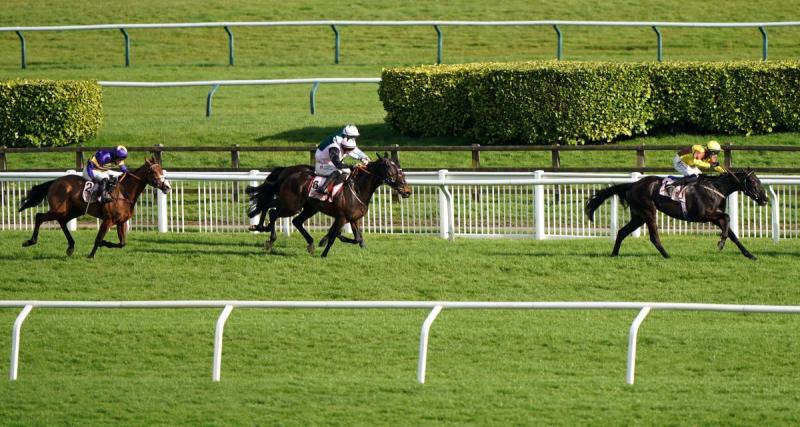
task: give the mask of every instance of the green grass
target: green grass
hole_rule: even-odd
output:
[[[0,381],[0,417],[21,424],[150,424],[154,423],[187,424],[523,424],[630,423],[777,424],[798,422],[796,353],[800,347],[793,334],[800,322],[795,316],[654,311],[641,329],[636,386],[624,384],[627,331],[635,311],[444,311],[432,328],[427,385],[415,384],[419,328],[427,313],[422,310],[234,310],[226,328],[221,384],[212,384],[210,377],[214,322],[220,310],[34,310],[23,328],[20,376],[16,383]],[[63,235],[46,229],[36,247],[20,248],[29,233],[8,231],[0,243],[0,268],[4,273],[0,299],[135,300],[226,299],[271,300],[636,301],[658,301],[795,305],[798,242],[744,239],[759,261],[745,260],[732,246],[718,254],[714,237],[665,237],[663,242],[674,258],[662,260],[646,238],[626,240],[620,258],[608,258],[611,242],[606,239],[552,241],[459,239],[452,243],[433,237],[367,235],[368,249],[337,243],[327,260],[308,256],[297,234],[280,240],[274,254],[266,254],[258,247],[264,236],[248,234],[229,235],[133,233],[126,249],[100,251],[94,260],[85,259],[94,233],[78,231],[76,257],[65,258]],[[0,322],[10,326],[18,310],[0,310]],[[0,340],[0,353],[8,354],[8,340]]]
[[[227,66],[227,38],[223,29],[132,30],[132,67],[124,68],[122,35],[115,31],[26,33],[29,68],[19,69],[19,43],[14,33],[0,33],[0,78],[43,78],[148,81],[322,77],[378,77],[383,67],[434,63],[437,39],[433,28],[342,27],[341,65],[333,65],[333,33],[328,27],[273,28],[235,28],[236,66]],[[206,88],[139,89],[107,88],[104,92],[105,122],[97,138],[89,146],[212,145],[313,145],[348,122],[362,127],[361,145],[425,146],[482,143],[462,138],[415,138],[399,134],[382,121],[385,115],[374,85],[322,85],[317,92],[317,115],[308,114],[309,86],[222,87],[214,96],[212,118],[204,118]],[[5,3],[0,25],[57,25],[61,24],[343,19],[384,20],[537,20],[541,19],[675,21],[785,21],[795,19],[787,13],[800,3],[772,0],[756,4],[742,0],[729,1],[724,8],[713,7],[706,1],[682,2],[680,9],[665,1],[632,2],[616,0],[599,4],[570,0],[559,4],[513,0],[494,8],[466,1],[412,3],[399,7],[389,2],[357,2],[346,5],[318,1],[272,2],[172,2],[167,12],[161,2],[148,0],[124,7],[109,7],[104,2],[86,2],[72,8],[69,1],[58,4],[13,0]],[[494,28],[444,27],[444,62],[449,63],[549,59],[555,56],[555,32],[550,28]],[[760,60],[761,38],[757,29],[689,29],[663,28],[665,60]],[[654,61],[655,36],[650,28],[588,28],[564,27],[565,60]],[[704,142],[712,138],[740,145],[797,145],[798,133],[781,133],[763,136],[723,135],[661,135],[636,138],[619,143],[684,145]],[[470,154],[405,153],[401,157],[405,168],[470,167]],[[634,153],[606,154],[569,154],[562,159],[563,167],[635,167]],[[800,28],[770,28],[770,59],[796,59],[800,53]],[[487,167],[544,167],[550,164],[549,154],[484,154],[482,162]],[[69,168],[75,164],[71,155],[8,155],[9,168]],[[231,163],[228,154],[166,154],[166,167],[227,167]],[[309,161],[306,154],[245,154],[241,156],[242,168],[265,168]],[[797,166],[796,154],[747,154],[735,157],[735,166]],[[669,167],[670,153],[648,153],[648,165]]]

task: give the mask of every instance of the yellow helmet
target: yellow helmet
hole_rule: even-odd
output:
[[[721,147],[719,143],[717,141],[713,140],[712,140],[707,143],[707,150],[710,151],[721,151]]]
[[[698,144],[692,146],[692,151],[693,153],[696,152],[704,153],[706,151],[704,147],[702,145]]]

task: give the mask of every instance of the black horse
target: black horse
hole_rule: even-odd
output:
[[[722,229],[718,247],[721,251],[728,236],[737,246],[743,255],[751,259],[757,259],[742,244],[733,231],[729,229],[729,215],[725,213],[727,197],[734,192],[741,191],[756,202],[759,206],[764,206],[768,201],[762,184],[751,169],[740,171],[730,172],[717,176],[701,175],[695,183],[686,190],[685,203],[685,212],[680,203],[658,193],[664,178],[654,176],[647,176],[633,183],[615,185],[599,191],[588,201],[585,210],[587,216],[592,222],[594,212],[604,201],[615,195],[620,196],[623,203],[630,206],[631,220],[619,230],[611,256],[617,256],[622,241],[633,231],[646,224],[652,242],[664,258],[670,257],[660,242],[656,220],[656,210],[660,211],[674,218],[691,222],[711,222]]]
[[[348,243],[356,243],[363,246],[363,238],[360,227],[362,218],[367,212],[373,194],[380,185],[387,184],[405,198],[410,196],[411,190],[399,165],[386,156],[377,155],[377,160],[366,166],[356,167],[341,193],[331,202],[324,202],[308,197],[309,183],[314,176],[311,167],[301,165],[274,170],[263,184],[256,187],[249,187],[250,203],[248,213],[251,218],[260,214],[261,218],[260,224],[252,229],[271,232],[270,237],[265,243],[265,249],[270,251],[277,237],[275,221],[279,218],[297,215],[292,221],[308,243],[307,250],[312,255],[314,251],[313,239],[303,225],[306,220],[319,212],[334,217],[334,221],[326,236],[321,240],[320,245],[327,245],[321,255],[325,258],[336,238]],[[354,240],[339,235],[345,223],[350,223],[353,228]],[[263,228],[264,217],[268,212],[269,224]]]

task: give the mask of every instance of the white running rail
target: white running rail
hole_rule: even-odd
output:
[[[431,310],[421,328],[417,376],[418,383],[425,383],[427,360],[427,350],[430,328],[441,310],[464,309],[539,310],[640,310],[630,327],[627,359],[626,380],[628,384],[634,384],[634,376],[638,330],[648,313],[654,310],[732,312],[741,313],[800,314],[800,306],[750,305],[644,302],[467,302],[445,301],[117,301],[0,301],[0,308],[23,308],[13,325],[9,377],[12,382],[18,380],[19,362],[20,332],[25,320],[34,308],[51,309],[164,309],[199,308],[223,308],[216,324],[213,354],[212,380],[220,382],[223,334],[225,323],[234,309],[244,308],[263,309],[426,309]]]
[[[407,179],[413,187],[413,195],[407,199],[397,199],[387,186],[380,187],[374,196],[364,223],[364,232],[437,235],[447,239],[459,237],[507,238],[522,237],[542,239],[557,238],[614,237],[617,230],[628,221],[629,212],[614,198],[597,209],[594,223],[590,223],[584,213],[585,203],[594,192],[611,184],[631,182],[639,178],[639,174],[605,174],[528,172],[454,172],[440,170],[425,172],[407,172]],[[247,172],[225,173],[203,172],[165,172],[174,186],[170,195],[148,190],[141,197],[130,225],[132,230],[157,230],[161,232],[181,232],[195,230],[204,232],[245,231],[253,222],[246,216],[247,204],[246,185],[260,185],[268,173],[255,170]],[[731,228],[741,237],[766,237],[774,240],[800,238],[800,176],[761,176],[771,199],[769,207],[760,207],[747,197],[734,193],[729,199],[728,213],[731,217]],[[18,213],[16,208],[28,189],[36,183],[59,177],[65,173],[0,172],[0,230],[32,229],[35,213],[44,210],[44,206]],[[659,215],[659,229],[666,234],[716,234],[718,230],[710,224],[693,224]],[[314,230],[328,229],[330,221],[326,216],[318,215],[306,223]],[[285,233],[291,232],[291,224],[286,220],[281,224]]]

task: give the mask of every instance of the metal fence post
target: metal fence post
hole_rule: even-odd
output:
[[[74,218],[69,221],[68,220],[67,226],[68,230],[72,231],[76,231],[77,229],[77,218]],[[67,170],[66,173],[69,174],[77,174],[76,170]]]
[[[443,39],[443,36],[439,26],[438,25],[434,25],[434,27],[437,33],[437,64],[441,64],[442,62]]]
[[[656,34],[657,36],[657,58],[658,62],[662,62],[663,56],[663,54],[662,35],[660,31],[656,26],[652,26],[652,28]]]
[[[315,81],[312,85],[312,89],[311,87],[309,102],[310,100],[310,112],[313,116],[314,115],[316,110],[315,105],[316,92],[319,86],[319,82]]]
[[[257,179],[257,175],[259,174],[259,170],[251,170],[250,169],[249,174],[253,179],[250,181],[250,185],[254,187],[255,187],[261,184],[260,183]],[[248,219],[251,226],[254,226],[259,224],[259,217],[258,215],[256,216]]]
[[[234,37],[232,32],[228,26],[225,26],[224,28],[228,36],[229,58],[229,65],[232,66],[234,65]]]
[[[769,186],[768,189],[770,195],[771,209],[772,231],[772,238],[775,243],[778,243],[780,238],[780,209],[779,198],[772,186]]]
[[[219,87],[219,85],[213,85],[208,94],[207,93],[206,112],[206,117],[210,117],[212,113],[212,109],[211,105],[213,96],[216,91]]]
[[[562,60],[563,42],[562,34],[558,25],[552,25],[555,30],[557,34],[557,54],[556,56],[557,60]]]
[[[217,321],[215,331],[213,361],[212,372],[212,380],[216,382],[220,382],[221,372],[222,342],[223,338],[224,326],[234,307],[230,304],[225,306]]]
[[[642,233],[642,227],[639,227],[631,233],[631,236],[636,237],[641,237]],[[633,172],[632,174],[631,172],[631,177],[634,181],[634,182],[639,180],[642,176],[642,174],[638,172]]]
[[[334,31],[335,37],[335,59],[334,63],[339,65],[340,59],[340,34],[338,30],[335,25],[331,25],[332,30]]]
[[[759,29],[762,35],[762,61],[766,62],[768,58],[768,37],[766,32],[763,26],[760,26]]]
[[[739,212],[738,193],[734,192],[728,196],[727,201],[728,205],[727,210],[729,217],[729,230],[739,236],[739,229],[738,224]]]
[[[610,236],[611,240],[615,240],[619,229],[618,211],[619,197],[615,195],[611,198],[610,213]]]
[[[541,240],[545,238],[544,197],[544,187],[542,184],[534,185],[535,232],[535,238]],[[544,171],[540,170],[534,171],[534,179],[539,180],[543,180]]]
[[[156,190],[156,208],[158,219],[158,233],[166,233],[169,229],[169,222],[167,216],[167,194],[160,190]],[[164,174],[168,173],[164,170]]]
[[[447,188],[446,186],[440,187],[439,198],[440,237],[444,239],[448,239],[449,221],[450,216],[448,203],[446,194]],[[444,169],[438,171],[438,177],[440,182],[443,183],[446,181],[448,170]]]
[[[419,383],[424,384],[425,382],[427,362],[427,352],[429,337],[429,332],[432,324],[443,308],[442,305],[436,305],[429,314],[421,327],[420,340],[418,364],[417,379]]]
[[[19,356],[20,338],[20,333],[22,325],[26,318],[33,308],[33,305],[27,304],[23,309],[18,316],[13,324],[11,342],[11,353],[10,362],[9,379],[12,381],[16,381],[18,376]]]
[[[130,66],[130,40],[129,36],[127,32],[124,28],[119,28],[122,33],[124,37],[125,59],[125,66],[128,67]]]
[[[630,385],[634,384],[635,365],[638,330],[641,324],[645,319],[652,307],[643,307],[632,323],[629,332],[629,342],[627,362],[627,366],[626,379],[628,384]]]
[[[18,31],[16,31],[16,33],[20,41],[21,47],[21,67],[22,69],[26,69],[26,42],[22,32]]]

